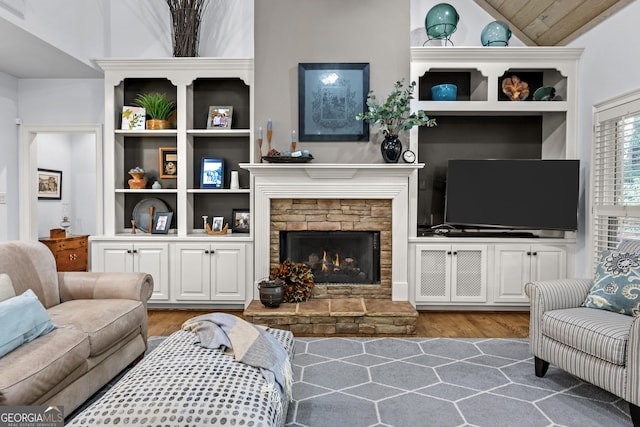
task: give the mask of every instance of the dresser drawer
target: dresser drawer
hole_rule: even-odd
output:
[[[71,236],[73,237],[54,239],[45,239],[41,240],[52,252],[56,261],[57,271],[87,271],[88,267],[88,236]]]

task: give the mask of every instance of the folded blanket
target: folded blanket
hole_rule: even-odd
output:
[[[288,403],[292,398],[291,390],[292,378],[291,365],[286,351],[278,341],[262,327],[245,321],[239,317],[223,313],[212,313],[195,317],[184,322],[182,329],[194,332],[197,336],[196,343],[205,348],[231,350],[236,361],[259,368],[269,385],[265,392],[272,393],[276,384],[280,394]],[[273,396],[275,401],[280,401],[278,397]]]

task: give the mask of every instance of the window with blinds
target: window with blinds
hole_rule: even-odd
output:
[[[640,91],[611,100],[595,107],[594,114],[594,130],[591,175],[591,200],[592,210],[591,233],[593,245],[592,252],[592,265],[594,270],[604,250],[616,248],[619,242],[625,239],[640,239]]]

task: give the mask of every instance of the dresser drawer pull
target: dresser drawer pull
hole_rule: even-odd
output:
[[[77,259],[77,254],[74,253],[69,255],[69,260],[71,260],[72,261]]]

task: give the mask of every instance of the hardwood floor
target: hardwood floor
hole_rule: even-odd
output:
[[[417,323],[417,330],[416,337],[481,338],[487,337],[494,338],[527,338],[529,331],[529,313],[524,311],[520,312],[450,311],[420,311]],[[221,311],[242,317],[242,310],[207,310],[161,309],[149,308],[148,313],[149,336],[164,336],[169,335],[173,332],[179,330],[183,322],[192,317],[215,311]]]

